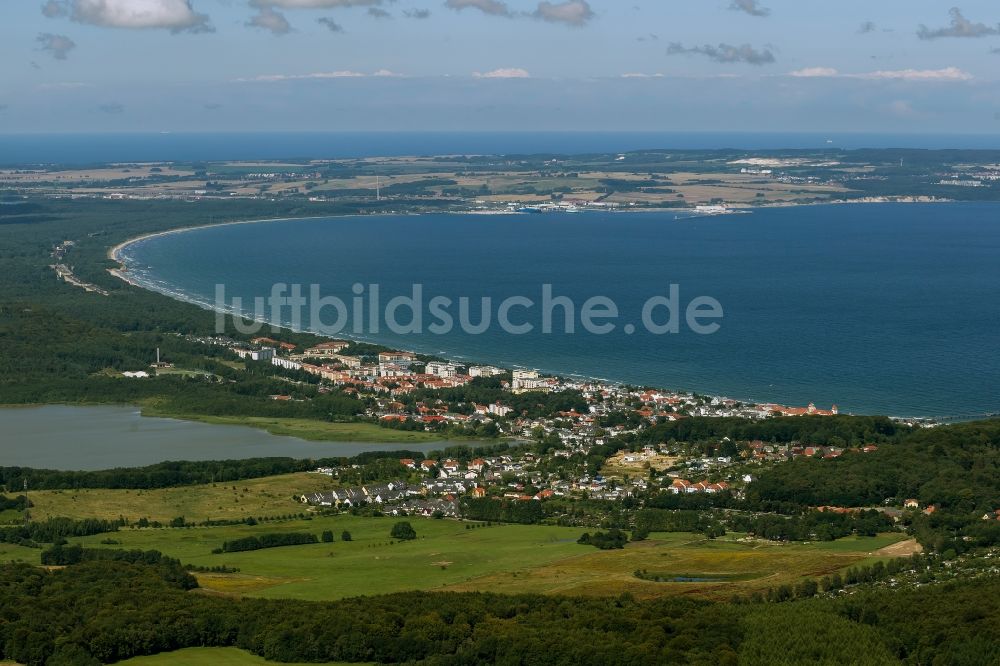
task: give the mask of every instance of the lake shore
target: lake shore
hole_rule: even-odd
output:
[[[270,424],[248,422],[238,419],[214,421],[210,418],[142,414],[140,408],[130,405],[80,405],[49,404],[0,408],[0,421],[6,434],[20,445],[5,452],[7,465],[44,469],[95,470],[152,465],[168,460],[222,460],[273,457],[304,459],[348,457],[369,451],[395,451],[402,450],[427,452],[460,443],[428,437],[422,440],[392,439],[393,431],[387,431],[382,442],[371,436],[385,430],[374,424],[348,424],[341,439],[321,438],[307,428],[287,426],[278,419],[270,419]],[[359,436],[347,439],[349,431]]]

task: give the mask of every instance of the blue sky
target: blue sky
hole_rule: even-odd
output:
[[[807,2],[800,0],[334,0],[5,0],[0,7],[0,122],[1,132],[256,130],[718,130],[743,131],[1000,132],[1000,4],[992,0],[967,1],[958,6],[926,0]]]

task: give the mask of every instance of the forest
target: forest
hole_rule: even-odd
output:
[[[1000,659],[1000,582],[953,583],[895,592],[859,585],[852,595],[781,601],[706,602],[680,597],[640,602],[627,595],[599,598],[471,593],[409,593],[326,602],[234,599],[198,594],[188,573],[157,553],[122,553],[95,558],[76,552],[59,556],[69,566],[51,571],[19,564],[0,565],[0,642],[4,658],[31,665],[87,665],[196,646],[237,646],[270,660],[289,662],[363,662],[455,665],[487,663],[628,664],[795,664],[799,663],[944,664],[980,666]]]
[[[345,482],[365,482],[398,478],[401,468],[398,462],[399,458],[421,458],[421,452],[401,450],[366,452],[353,457],[323,458],[307,460],[287,458],[252,458],[240,460],[208,461],[182,461],[164,462],[137,468],[121,468],[97,471],[70,471],[37,469],[20,467],[0,467],[0,485],[12,491],[22,488],[26,480],[34,490],[95,488],[116,489],[152,489],[177,487],[189,485],[231,482],[314,470],[318,467],[341,466],[352,468],[345,471]],[[16,498],[0,501],[17,502]]]

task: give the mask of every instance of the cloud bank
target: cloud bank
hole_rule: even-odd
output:
[[[839,72],[835,68],[817,67],[812,67],[789,72],[789,76],[800,78],[842,78],[872,80],[894,80],[928,82],[968,81],[974,78],[971,74],[955,67],[930,70],[904,69],[900,70],[881,70],[872,72],[852,74]]]

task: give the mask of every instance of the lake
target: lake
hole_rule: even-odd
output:
[[[204,228],[147,239],[128,246],[123,253],[133,279],[152,289],[213,308],[221,284],[228,302],[239,295],[246,311],[255,298],[268,297],[275,283],[318,285],[319,295],[337,297],[350,308],[341,334],[467,362],[487,362],[758,401],[825,407],[837,403],[842,411],[903,416],[972,417],[1000,410],[1000,205],[984,203],[807,206],[758,209],[749,214],[679,219],[674,213],[583,213],[577,214],[372,216],[285,221]],[[445,334],[396,332],[369,326],[366,313],[353,317],[354,288],[365,305],[378,284],[381,310],[393,297],[411,295],[418,283],[424,298],[470,299],[470,322],[480,321],[481,299],[532,298],[535,308],[514,307],[511,320],[536,322],[544,285],[550,284],[553,296],[568,296],[579,315],[585,300],[595,296],[609,297],[621,313],[616,329],[608,335],[566,331],[557,309],[554,329],[513,334],[495,325],[480,333],[454,328]],[[724,312],[718,332],[704,336],[683,325],[677,333],[657,335],[642,327],[630,334],[649,298],[668,295],[676,284],[682,309],[702,295],[717,300]],[[280,310],[276,319],[294,325],[289,311]],[[298,325],[316,328],[311,318]]]
[[[53,405],[40,407],[0,409],[0,426],[4,443],[0,452],[0,465],[67,470],[99,470],[120,467],[138,467],[170,460],[185,461],[243,459],[259,457],[289,457],[299,459],[351,456],[367,451],[394,451],[404,449],[424,452],[443,448],[448,444],[382,444],[347,442],[314,442],[291,437],[276,436],[250,427],[205,424],[174,419],[142,417],[136,408],[109,406],[82,407]]]

